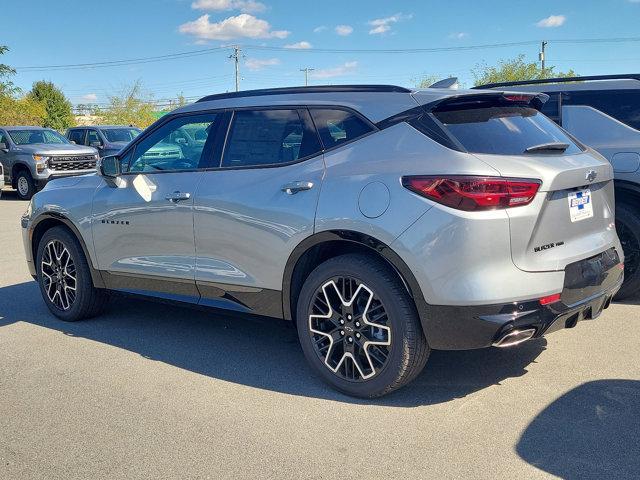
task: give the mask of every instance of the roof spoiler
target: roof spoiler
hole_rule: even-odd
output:
[[[599,80],[636,80],[640,81],[640,74],[618,74],[614,75],[579,76],[575,77],[562,77],[543,79],[535,79],[519,81],[503,82],[490,83],[473,87],[473,89],[481,89],[527,85],[547,84],[556,83],[564,83]]]

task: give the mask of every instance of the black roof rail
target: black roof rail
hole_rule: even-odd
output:
[[[473,87],[473,89],[482,89],[500,87],[526,85],[530,85],[556,83],[564,83],[581,81],[602,80],[621,80],[625,79],[632,80],[640,80],[640,74],[617,74],[613,75],[599,75],[591,76],[569,77],[564,77],[544,79],[536,79],[520,81],[490,83]]]
[[[412,91],[404,87],[389,85],[326,85],[324,86],[286,87],[250,90],[209,95],[200,99],[195,103],[214,100],[234,98],[274,95],[291,94],[320,93],[343,92],[386,92],[409,93]]]

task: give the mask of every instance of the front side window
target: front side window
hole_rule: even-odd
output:
[[[78,145],[82,145],[84,142],[85,129],[77,129],[75,130],[71,130],[68,135],[68,139]]]
[[[137,137],[141,133],[140,130],[133,128],[111,128],[102,130],[103,135],[104,135],[108,142],[114,143],[117,142],[124,142],[128,143]]]
[[[8,131],[11,138],[16,145],[43,144],[68,144],[69,142],[64,136],[52,130],[46,129],[17,129]]]
[[[97,131],[95,130],[88,130],[87,134],[86,145],[98,144],[102,145],[102,142]]]
[[[491,106],[493,107],[444,109],[434,112],[435,118],[441,122],[446,130],[469,152],[476,153],[511,155],[518,155],[537,152],[573,154],[581,151],[572,139],[550,119],[535,109],[525,106]]]
[[[563,102],[566,105],[585,105],[590,106],[598,110],[635,129],[640,130],[640,90],[614,90],[612,91],[577,91],[569,92]]]
[[[319,152],[321,150],[315,132],[307,126],[297,110],[274,109],[276,110],[245,110],[235,112],[230,129],[222,163],[222,167],[241,167],[274,165],[290,163]]]
[[[152,172],[190,170],[200,168],[205,164],[205,143],[215,132],[217,115],[212,113],[192,115],[175,118],[163,125],[141,141],[136,147],[131,159],[129,172]],[[184,131],[193,128],[203,132],[199,141],[191,141]]]
[[[360,137],[372,131],[373,127],[356,115],[350,112],[344,110],[330,109],[314,109],[310,110],[312,117],[325,149],[331,148]]]

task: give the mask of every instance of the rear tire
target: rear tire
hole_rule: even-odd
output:
[[[36,187],[35,182],[28,170],[20,170],[17,175],[16,182],[17,196],[22,200],[30,200],[36,192]]]
[[[430,353],[414,303],[396,273],[383,261],[374,257],[360,254],[348,254],[336,257],[321,264],[310,274],[303,286],[298,299],[296,321],[299,338],[305,356],[314,371],[326,382],[339,391],[356,397],[371,398],[382,396],[399,388],[411,381],[422,371]]]
[[[108,294],[106,290],[96,289],[93,284],[89,267],[83,251],[77,239],[65,227],[57,226],[45,232],[38,246],[36,258],[37,278],[43,299],[50,311],[57,317],[66,321],[75,321],[93,317],[101,313],[105,306],[108,299]]]
[[[625,267],[624,271],[625,277],[622,287],[615,297],[616,301],[628,298],[640,292],[640,212],[627,204],[621,203],[616,206],[616,229],[621,241],[625,257]]]

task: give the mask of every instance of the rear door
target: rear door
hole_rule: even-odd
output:
[[[171,143],[172,134],[185,126],[194,125],[204,128],[213,143],[219,116],[214,113],[178,116],[157,127],[129,149],[122,159],[124,173],[114,185],[102,184],[95,193],[92,223],[95,249],[99,268],[105,271],[108,287],[117,289],[161,292],[172,297],[197,299],[198,295],[195,285],[195,247],[193,231],[193,202],[196,189],[203,176],[205,166],[211,155],[212,148],[208,143],[198,152],[183,153],[180,143]]]
[[[546,271],[562,269],[568,264],[603,251],[617,244],[614,223],[613,171],[609,162],[594,151],[587,151],[548,118],[525,103],[511,103],[456,105],[454,109],[443,106],[433,113],[448,132],[468,151],[497,170],[504,177],[540,180],[541,186],[533,202],[528,205],[506,209],[510,222],[511,250],[514,263],[521,269],[531,271]]]
[[[194,226],[197,255],[196,280],[204,303],[277,316],[282,314],[281,291],[284,268],[291,252],[300,241],[313,233],[316,207],[324,170],[324,163],[318,138],[306,109],[288,108],[244,109],[233,112],[219,166],[206,171],[196,195],[194,206]]]

